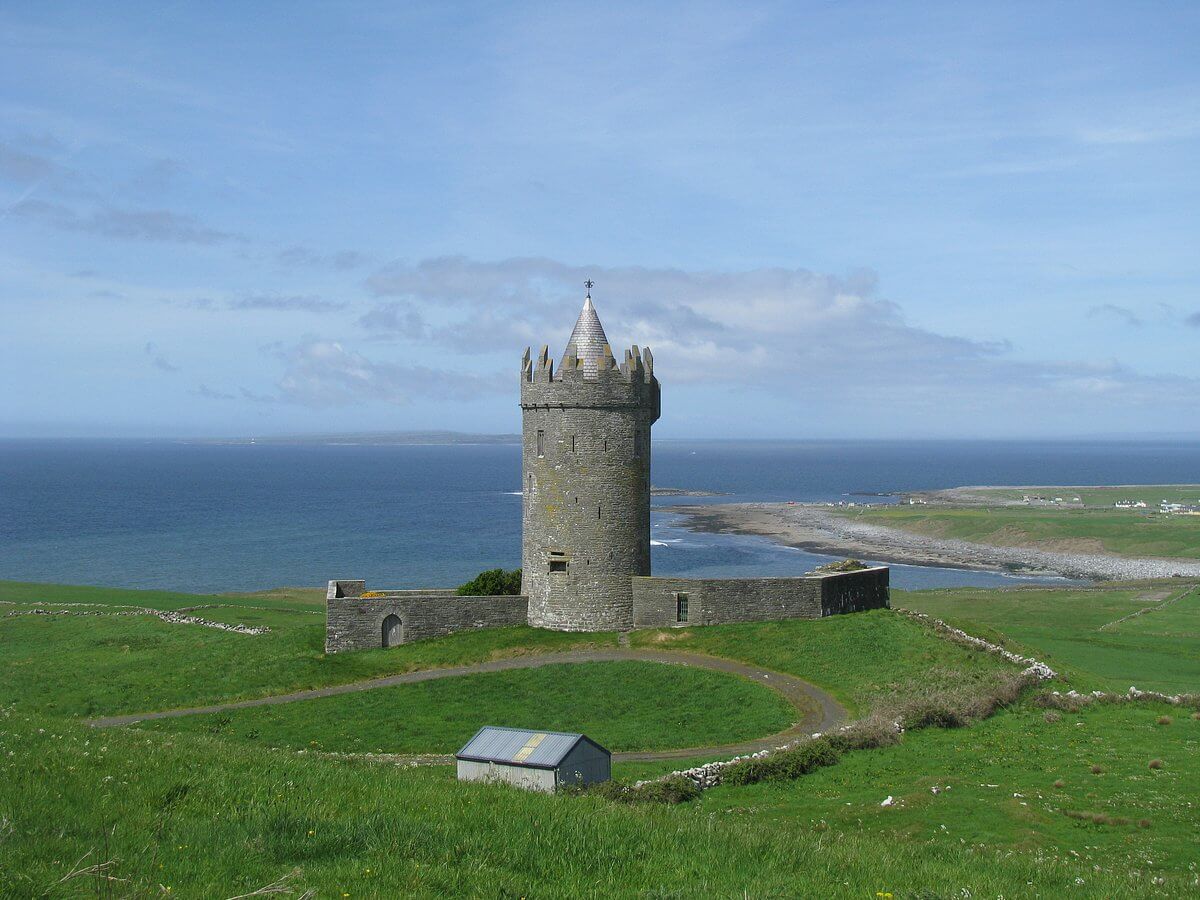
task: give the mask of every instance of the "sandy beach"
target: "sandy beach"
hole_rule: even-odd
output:
[[[825,555],[846,556],[891,563],[1110,580],[1133,580],[1177,576],[1200,577],[1200,561],[1151,558],[1131,558],[1108,555],[1054,551],[1030,547],[1008,547],[931,537],[849,519],[826,505],[748,503],[673,507],[670,511],[683,514],[685,527],[702,532],[751,534],[767,537],[782,544]]]

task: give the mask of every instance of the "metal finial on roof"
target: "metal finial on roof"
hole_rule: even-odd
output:
[[[590,298],[590,289],[594,286],[594,282],[589,278],[584,283],[587,290],[587,297]]]

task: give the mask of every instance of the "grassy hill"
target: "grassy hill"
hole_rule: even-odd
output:
[[[207,718],[180,719],[163,728],[89,729],[77,717],[257,696],[433,666],[616,642],[614,635],[567,635],[515,628],[468,634],[378,652],[323,657],[318,597],[288,590],[244,597],[210,597],[29,585],[0,585],[0,896],[235,896],[279,882],[323,896],[833,896],[859,897],[1184,896],[1198,889],[1194,848],[1200,840],[1200,722],[1189,710],[1152,704],[1091,706],[1077,713],[1042,710],[1029,699],[969,728],[911,730],[897,746],[856,752],[799,780],[717,788],[682,806],[620,804],[588,796],[539,796],[499,786],[457,783],[449,766],[416,768],[295,751],[313,740],[380,749],[383,736],[408,749],[448,747],[452,729],[495,714],[539,716],[565,728],[608,729],[609,740],[660,745],[777,726],[773,694],[731,677],[658,665],[652,675],[612,663],[594,671],[542,668],[412,685]],[[1070,677],[1058,689],[1185,684],[1195,679],[1184,652],[1196,636],[1193,597],[1174,584],[1088,591],[928,591],[895,598],[1058,663]],[[751,662],[823,685],[857,712],[956,686],[985,686],[1014,669],[1001,659],[949,643],[910,618],[879,611],[815,621],[634,632],[634,646],[677,647]],[[125,606],[176,609],[214,605],[193,615],[271,626],[269,635],[245,635],[165,622],[151,615],[13,615],[32,608],[113,613]],[[629,779],[686,763],[620,764],[616,776]]]

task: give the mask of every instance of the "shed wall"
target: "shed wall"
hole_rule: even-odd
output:
[[[557,781],[559,785],[578,784],[587,785],[610,780],[611,776],[611,757],[599,750],[586,740],[581,740],[562,761],[558,766]]]
[[[457,760],[457,778],[461,781],[477,781],[507,783],[524,789],[552,793],[556,786],[555,770],[549,769],[537,769],[492,762],[481,762],[469,760]]]

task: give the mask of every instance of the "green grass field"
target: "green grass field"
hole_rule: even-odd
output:
[[[998,848],[1017,849],[1059,862],[1071,857],[1104,873],[1140,872],[1144,887],[1158,874],[1194,872],[1200,829],[1200,722],[1163,705],[1102,706],[1048,723],[1040,710],[1024,709],[1003,713],[967,729],[933,730],[886,750],[848,754],[838,765],[808,775],[797,790],[769,784],[718,788],[702,795],[698,811],[727,815],[748,823],[766,821],[838,834],[850,831],[938,847],[971,847],[983,855]],[[1090,875],[1083,875],[1085,896],[1101,896]],[[1082,819],[1078,813],[1108,816],[1111,822]],[[1174,719],[1168,727],[1156,723],[1164,713]],[[879,805],[889,795],[896,799],[889,808]],[[1155,758],[1162,761],[1161,770],[1148,767]]]
[[[1130,686],[1169,693],[1200,691],[1200,589],[1171,581],[1137,587],[1118,585],[1086,589],[1050,589],[1024,588],[1002,591],[966,589],[895,593],[892,603],[942,618],[980,636],[1004,636],[1068,676],[1078,690],[1126,691]]]
[[[270,634],[249,636],[200,627],[167,624],[151,616],[16,616],[0,620],[0,705],[17,702],[49,713],[83,717],[181,707],[308,689],[421,669],[445,667],[529,653],[616,645],[615,633],[571,634],[521,627],[486,630],[384,650],[324,656],[324,606],[315,607],[308,591],[218,597],[0,582],[0,614],[38,606],[71,603],[98,603],[100,609],[129,605],[168,610],[213,603],[226,604],[220,609],[199,609],[196,614],[214,620],[270,626]]]
[[[257,749],[202,735],[151,735],[131,729],[98,734],[64,720],[9,713],[0,722],[0,897],[101,896],[94,877],[69,873],[110,861],[114,896],[228,897],[256,890],[291,875],[290,883],[324,897],[468,896],[621,897],[875,897],[878,890],[919,896],[1058,896],[1082,877],[1091,896],[1124,896],[1131,886],[1149,886],[1150,874],[1102,873],[1066,852],[1040,856],[1016,849],[1008,838],[989,848],[894,835],[888,839],[852,821],[844,832],[783,816],[765,827],[743,810],[711,816],[703,807],[630,807],[588,798],[533,795],[506,787],[456,783],[449,768],[404,769]],[[1186,885],[1186,874],[1162,867],[1172,886]],[[1077,846],[1092,844],[1092,834],[1081,834]],[[808,784],[776,789],[791,795]]]
[[[265,746],[344,752],[416,753],[453,753],[483,724],[585,733],[611,750],[649,750],[720,745],[784,731],[795,718],[791,705],[765,687],[735,676],[698,669],[645,662],[624,661],[553,665],[531,669],[471,675],[279,705],[147,722],[142,727],[155,730],[211,733]]]
[[[906,530],[934,537],[959,539],[979,543],[1007,546],[1027,546],[1055,550],[1091,553],[1109,553],[1122,556],[1200,559],[1200,517],[1161,514],[1144,510],[1090,509],[1057,509],[1014,507],[969,507],[957,508],[897,506],[836,510],[840,514],[875,524]]]
[[[835,765],[794,781],[719,788],[681,806],[625,805],[585,796],[540,796],[498,786],[456,783],[450,766],[412,768],[296,750],[449,749],[484,718],[530,716],[542,727],[582,728],[618,746],[680,746],[702,735],[778,730],[781,711],[773,693],[731,676],[650,664],[612,663],[506,671],[128,728],[89,730],[76,717],[263,695],[422,668],[616,641],[613,635],[565,635],[520,628],[460,635],[377,652],[323,657],[318,595],[304,591],[221,598],[0,583],[0,896],[231,897],[279,881],[324,897],[446,896],[865,897],[1189,896],[1200,890],[1200,723],[1189,710],[1148,704],[1094,707],[1050,716],[1027,701],[967,729],[911,731],[894,747],[848,753]],[[1173,583],[1099,589],[897,592],[894,602],[931,613],[1050,661],[1069,677],[1056,687],[1196,689],[1197,598]],[[796,674],[828,689],[859,712],[929,689],[987,683],[1013,668],[997,658],[948,643],[920,624],[886,610],[822,620],[634,632],[633,645],[706,652]],[[129,604],[173,609],[220,602],[197,615],[272,627],[271,635],[238,635],[146,617],[4,616],[6,612],[58,603]],[[643,778],[687,762],[619,764],[618,778]]]
[[[993,498],[1000,500],[1021,501],[1025,496],[1038,495],[1051,498],[1060,497],[1069,502],[1077,496],[1086,507],[1112,508],[1115,502],[1124,500],[1145,501],[1151,509],[1157,507],[1161,501],[1176,502],[1188,504],[1200,503],[1200,485],[1133,485],[1129,486],[1052,486],[1020,488],[983,487],[972,490],[972,494],[982,499]]]
[[[694,651],[740,660],[801,677],[825,688],[853,711],[866,714],[877,702],[911,691],[953,686],[971,682],[983,683],[1010,669],[994,657],[965,649],[935,637],[929,630],[883,609],[844,617],[675,629],[649,629],[632,633],[632,645]]]

